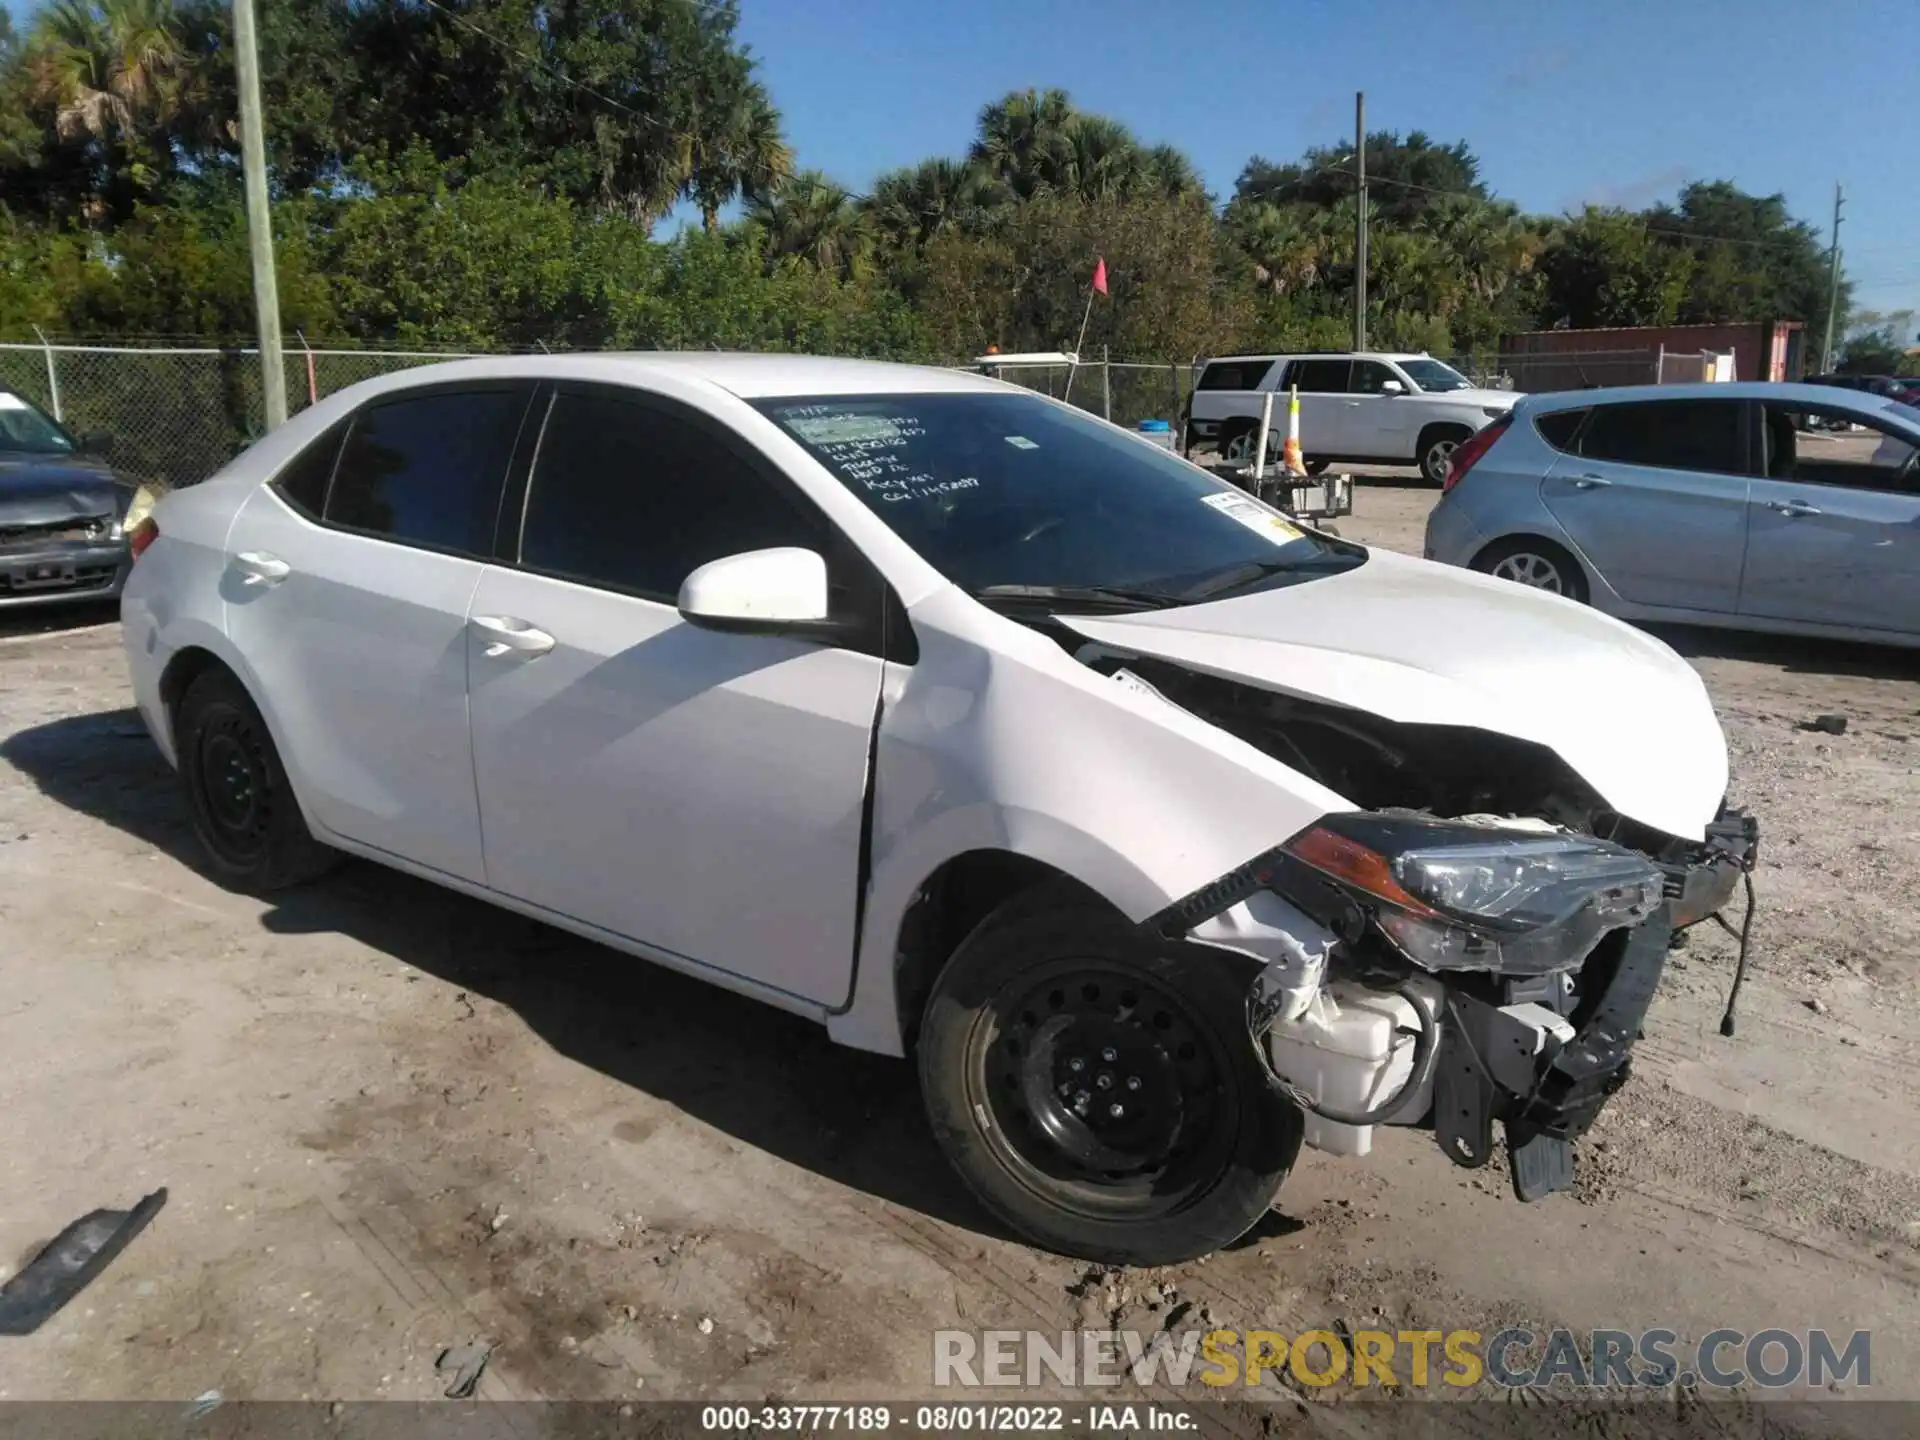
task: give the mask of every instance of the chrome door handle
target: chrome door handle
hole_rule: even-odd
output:
[[[557,642],[553,636],[515,617],[506,616],[476,615],[470,618],[470,623],[488,642],[484,654],[489,658],[497,658],[510,652],[538,655],[551,651]]]
[[[234,556],[234,563],[244,576],[243,585],[275,585],[284,580],[291,572],[291,567],[284,561],[275,556],[262,552],[245,552]]]
[[[1818,508],[1796,500],[1783,502],[1770,502],[1770,508],[1781,514],[1794,517],[1818,516],[1824,513]]]
[[[1589,473],[1578,476],[1574,481],[1575,488],[1584,490],[1609,487],[1613,482],[1603,476]]]

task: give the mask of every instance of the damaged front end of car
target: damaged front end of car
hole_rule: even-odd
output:
[[[1725,807],[1696,843],[1661,834],[1618,815],[1545,747],[1478,730],[1406,724],[1213,678],[1135,656],[1111,673],[1236,733],[1362,807],[1330,815],[1143,922],[1158,938],[1230,948],[1263,960],[1246,999],[1249,1035],[1271,1075],[1306,1111],[1306,1143],[1337,1154],[1367,1154],[1378,1124],[1429,1127],[1450,1160],[1468,1168],[1493,1158],[1495,1121],[1503,1126],[1515,1194],[1533,1201],[1572,1184],[1572,1145],[1629,1076],[1631,1053],[1677,934],[1719,913],[1753,864],[1758,834],[1751,817]],[[1082,653],[1100,669],[1116,659]]]

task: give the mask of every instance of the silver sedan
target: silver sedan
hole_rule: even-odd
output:
[[[1803,384],[1722,383],[1608,389],[1529,396],[1459,449],[1426,531],[1426,556],[1558,593],[1622,617],[1920,646],[1920,410],[1893,399]]]

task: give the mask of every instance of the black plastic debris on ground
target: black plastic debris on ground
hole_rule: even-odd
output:
[[[442,1351],[435,1363],[436,1370],[443,1372],[454,1371],[454,1379],[444,1393],[448,1399],[466,1399],[472,1395],[485,1368],[491,1351],[491,1344],[477,1341],[463,1346],[451,1347]]]
[[[1798,728],[1807,731],[1837,735],[1845,734],[1848,724],[1848,717],[1840,714],[1827,713],[1817,715],[1810,720],[1801,722]]]
[[[145,1228],[166,1202],[168,1192],[162,1188],[143,1198],[129,1210],[97,1210],[72,1223],[0,1290],[0,1336],[30,1335],[74,1298]]]

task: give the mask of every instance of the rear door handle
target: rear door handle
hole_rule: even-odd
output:
[[[1780,514],[1793,517],[1818,516],[1823,513],[1819,508],[1796,500],[1781,502],[1770,502],[1770,508]]]
[[[497,658],[512,651],[535,656],[551,651],[557,642],[553,636],[516,617],[506,616],[476,615],[471,617],[470,624],[488,642],[484,654],[489,658]]]
[[[284,561],[266,552],[243,552],[234,557],[235,566],[244,576],[243,585],[277,585],[291,573],[291,567]]]
[[[1609,487],[1613,482],[1603,476],[1589,473],[1578,476],[1574,481],[1575,488],[1585,490]]]

